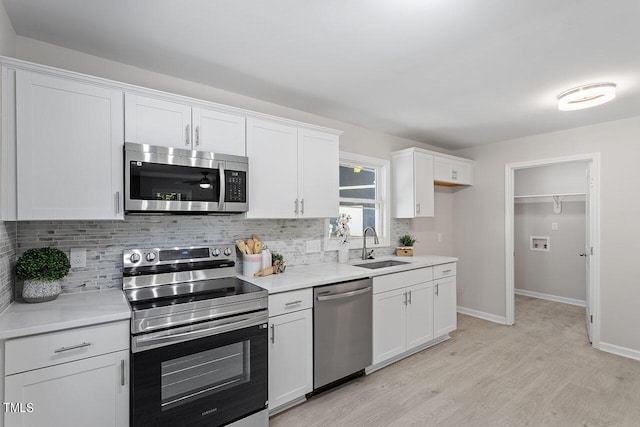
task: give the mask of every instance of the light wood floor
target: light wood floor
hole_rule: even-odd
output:
[[[508,327],[462,315],[458,315],[458,329],[448,341],[337,389],[318,396],[270,419],[271,427],[306,426],[607,426],[640,426],[640,362],[594,350],[587,341],[583,308],[516,295],[516,326]]]

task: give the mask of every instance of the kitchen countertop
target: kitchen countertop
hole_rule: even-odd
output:
[[[271,294],[307,288],[344,281],[378,276],[453,262],[457,262],[458,258],[438,256],[414,257],[402,257],[393,256],[377,258],[373,260],[352,260],[349,264],[327,263],[287,267],[285,273],[261,277],[240,276],[241,279],[259,286],[265,289]],[[387,260],[394,260],[408,262],[404,265],[372,269],[357,267],[353,264],[376,262]]]
[[[0,316],[0,339],[6,339],[19,337],[109,322],[130,319],[131,314],[129,305],[122,290],[116,289],[61,294],[58,298],[52,301],[41,303],[29,303],[14,301]]]

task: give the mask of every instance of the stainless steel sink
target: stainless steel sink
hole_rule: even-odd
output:
[[[354,266],[366,268],[371,269],[376,269],[395,266],[409,264],[408,262],[399,261],[393,260],[385,260],[383,261],[374,262],[359,264],[355,264]]]

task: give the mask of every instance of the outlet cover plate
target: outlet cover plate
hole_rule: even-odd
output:
[[[321,244],[321,240],[309,240],[311,241],[306,241],[305,244],[306,244],[305,251],[307,254],[312,253],[316,253],[321,252],[322,248]]]
[[[72,248],[70,251],[70,263],[72,268],[79,268],[86,267],[86,249],[82,248]]]

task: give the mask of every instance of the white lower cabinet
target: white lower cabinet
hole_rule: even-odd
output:
[[[457,328],[457,318],[456,314],[457,310],[456,297],[456,276],[443,278],[434,281],[434,295],[433,299],[434,303],[434,335],[437,337],[449,333]]]
[[[13,339],[5,341],[5,388],[4,401],[15,407],[4,410],[4,425],[8,427],[19,426],[23,427],[88,425],[103,427],[117,427],[129,425],[129,321],[112,323]]]
[[[438,266],[375,277],[373,287],[373,366],[378,365],[395,357],[400,356],[437,339],[456,329],[456,290],[455,271],[455,263],[444,264],[445,268]]]
[[[270,311],[272,311],[274,296],[283,307],[295,307],[299,310],[269,317],[269,408],[270,412],[286,404],[302,398],[313,389],[313,311],[310,305],[312,301],[306,294],[311,292],[311,289],[307,289],[302,292],[298,291],[270,296]],[[290,301],[285,301],[282,297],[287,298],[291,293]],[[274,313],[284,312],[278,310]]]

